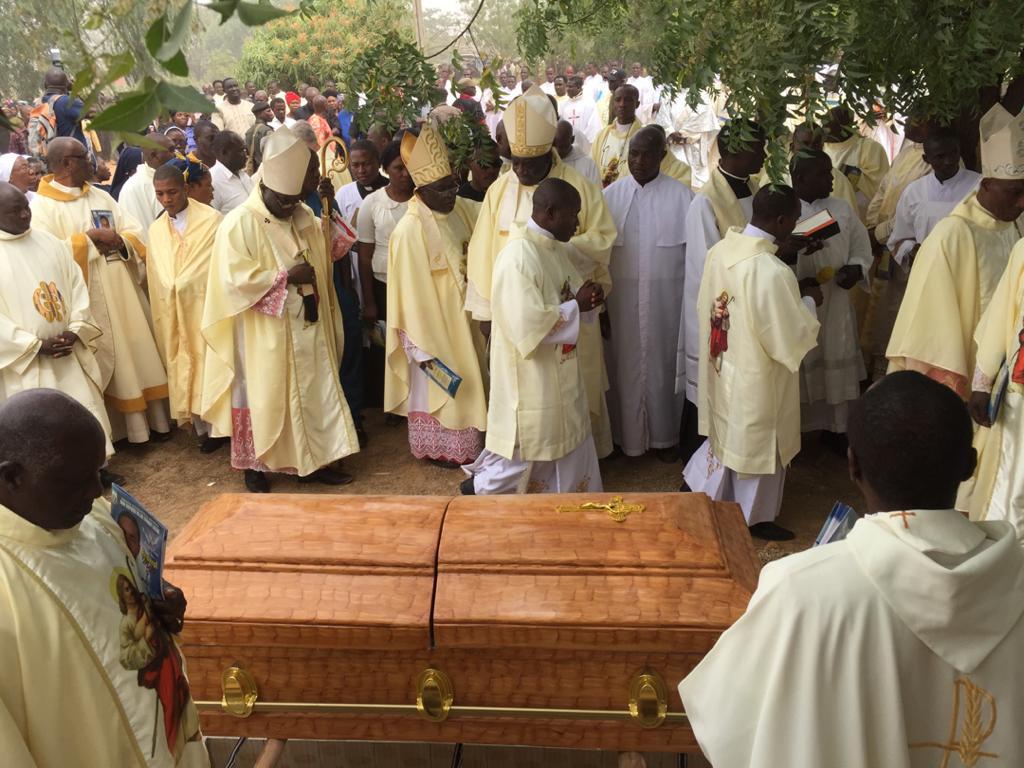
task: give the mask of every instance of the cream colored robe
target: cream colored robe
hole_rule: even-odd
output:
[[[140,685],[140,662],[156,654],[143,645],[140,653],[125,654],[119,629],[128,617],[121,611],[116,590],[121,576],[136,586],[141,583],[122,532],[111,518],[108,502],[97,498],[89,515],[75,528],[47,532],[0,505],[0,628],[0,741],[4,768],[110,767],[125,768],[206,768],[209,764],[193,702],[189,698],[177,723],[177,738],[169,745],[163,707],[154,689]],[[160,628],[153,642],[157,649],[167,648],[168,635]]]
[[[779,463],[786,467],[800,449],[800,413],[799,370],[802,359],[816,344],[820,324],[800,298],[797,281],[791,268],[774,256],[778,248],[772,241],[733,229],[709,251],[697,301],[698,337],[700,344],[698,394],[698,432],[708,436],[713,454],[728,468],[738,473],[766,475],[774,473]],[[720,355],[717,369],[712,363],[710,348],[712,314],[720,304],[728,310],[728,349]]]
[[[593,141],[591,149],[591,156],[597,168],[601,184],[605,187],[623,177],[629,175],[628,162],[629,142],[643,127],[639,120],[634,119],[625,132],[620,131],[616,122],[604,126],[597,134]]]
[[[107,456],[114,454],[110,439],[110,426],[103,400],[100,372],[92,350],[101,332],[93,325],[89,310],[88,288],[66,244],[43,231],[30,229],[20,236],[0,231],[0,402],[23,390],[46,388],[58,389],[81,403],[101,424],[107,439]],[[43,340],[56,336],[65,331],[71,331],[80,337],[71,354],[60,358],[41,355],[39,351]]]
[[[388,260],[388,316],[384,411],[407,415],[410,390],[410,365],[401,337],[402,332],[414,346],[432,358],[437,358],[463,378],[456,396],[452,398],[433,382],[428,382],[428,411],[445,429],[460,430],[471,427],[483,432],[487,425],[487,403],[476,338],[480,334],[463,308],[465,296],[465,249],[468,245],[476,215],[475,203],[457,197],[455,209],[449,215],[432,212],[414,195],[405,214],[390,237]]]
[[[497,255],[509,241],[509,233],[514,223],[524,227],[531,215],[534,187],[526,187],[520,184],[514,171],[503,175],[488,189],[469,245],[467,273],[468,277],[466,308],[476,320],[491,320],[491,290],[492,272]],[[581,276],[599,283],[608,294],[612,289],[608,266],[612,246],[616,237],[616,230],[600,188],[590,183],[559,159],[556,152],[552,152],[553,162],[549,177],[562,179],[572,184],[580,194],[582,202],[578,231],[570,241],[570,257]],[[598,457],[608,456],[612,449],[610,425],[605,399],[608,383],[599,324],[590,323],[581,325],[578,347]]]
[[[889,370],[917,369],[948,385],[966,399],[968,382],[974,370],[974,331],[1007,264],[1010,252],[1020,235],[1016,223],[999,221],[979,204],[976,193],[972,193],[935,227],[919,250],[886,353],[890,363]]]
[[[191,199],[183,213],[186,217],[186,227],[183,235],[178,232],[169,216],[165,214],[152,223],[149,229],[148,287],[157,342],[167,370],[172,418],[182,425],[201,412],[203,373],[206,344],[201,331],[209,268],[215,235],[223,217],[215,209]]]
[[[208,345],[203,380],[201,417],[212,425],[212,437],[233,436],[232,463],[236,468],[255,468],[307,475],[359,449],[351,415],[340,386],[339,363],[343,348],[343,331],[332,279],[332,270],[318,219],[302,204],[288,221],[275,218],[266,208],[257,187],[245,203],[226,215],[217,233],[210,264],[202,331]],[[319,322],[305,324],[299,286],[286,285],[287,270],[301,262],[303,253],[315,269],[319,306]],[[252,435],[247,441],[237,428],[239,424]],[[246,442],[253,455],[239,454]]]
[[[40,183],[38,193],[32,201],[33,225],[68,243],[89,287],[91,313],[95,324],[103,333],[98,341],[96,353],[108,406],[123,413],[144,412],[148,403],[168,398],[167,378],[153,333],[149,306],[140,286],[138,269],[147,256],[138,223],[125,214],[110,195],[87,184],[79,191],[52,184],[52,176],[47,176]],[[103,256],[84,232],[94,227],[93,211],[111,213],[114,227],[127,246],[128,260],[119,255]]]
[[[847,539],[786,557],[765,566],[746,612],[718,641],[713,649],[679,685],[682,703],[701,749],[716,768],[946,768],[1024,766],[1024,668],[1019,659],[1024,640],[1024,556],[1010,527],[1004,523],[971,523],[953,509],[879,513],[859,520]]]
[[[1003,519],[1013,524],[1020,539],[1024,541],[1024,406],[1024,384],[1013,381],[1011,376],[998,414],[991,428],[978,427],[975,437],[975,447],[978,452],[978,464],[973,478],[962,486],[956,508],[969,512],[972,520]],[[974,338],[977,344],[976,365],[971,390],[991,392],[1001,367],[1006,364],[1012,373],[1020,357],[1024,357],[1024,265],[1024,240],[1019,240],[1012,250],[1008,265],[975,331]]]
[[[570,259],[568,246],[516,224],[512,236],[495,263],[494,284],[495,294],[503,297],[501,304],[496,304],[491,339],[491,386],[486,443],[486,450],[510,460],[518,448],[520,458],[526,461],[554,461],[568,455],[588,438],[590,429],[579,348],[543,342],[560,321],[559,306],[565,301],[563,289],[575,292],[583,281]]]
[[[141,226],[141,233],[144,244],[148,247],[148,231],[151,225],[163,212],[163,208],[156,198],[154,184],[155,169],[143,161],[138,167],[136,171],[124,184],[119,194],[118,203],[124,212]]]
[[[884,149],[877,141],[855,134],[842,142],[824,142],[823,150],[831,157],[834,166],[847,176],[857,193],[857,208],[863,221],[869,205],[889,169],[889,161]]]
[[[886,243],[892,230],[900,197],[909,184],[929,173],[932,168],[923,160],[923,145],[911,141],[905,140],[871,200],[865,214],[865,225],[874,232],[876,240],[881,243]]]

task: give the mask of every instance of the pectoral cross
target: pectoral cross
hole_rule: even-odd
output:
[[[622,496],[615,496],[608,503],[594,502],[586,502],[579,505],[560,505],[555,508],[557,512],[576,512],[596,510],[604,510],[613,521],[624,522],[629,515],[634,512],[639,513],[645,511],[645,505],[637,503],[624,503]]]
[[[910,749],[935,748],[944,752],[939,768],[947,768],[953,755],[957,756],[965,768],[974,768],[982,758],[998,759],[998,754],[980,751],[983,744],[993,733],[997,719],[997,709],[995,700],[991,693],[973,683],[969,678],[963,677],[955,679],[953,705],[949,734],[946,742],[918,742],[909,744]],[[960,724],[960,734],[957,738],[957,728]],[[966,701],[960,701],[963,693]],[[963,711],[963,723],[959,722]]]
[[[894,512],[889,514],[890,518],[898,516],[902,518],[905,529],[909,530],[909,524],[907,518],[912,516],[916,516],[916,512],[900,511],[898,512]]]

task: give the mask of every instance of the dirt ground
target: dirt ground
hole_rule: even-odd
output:
[[[230,469],[228,446],[210,455],[199,454],[192,434],[180,429],[169,442],[122,449],[111,459],[111,469],[126,477],[126,489],[165,522],[173,536],[196,512],[202,504],[222,493],[245,491],[241,473]],[[381,411],[371,409],[364,414],[370,441],[367,449],[345,460],[345,469],[356,477],[352,484],[338,488],[311,484],[298,484],[295,478],[281,475],[271,476],[272,490],[291,493],[314,493],[430,495],[458,495],[458,484],[465,476],[460,470],[446,470],[413,458],[409,452],[405,425],[386,426]],[[796,540],[782,544],[755,541],[764,562],[810,546],[834,501],[843,500],[856,508],[863,503],[846,473],[845,460],[819,446],[814,436],[805,440],[805,448],[787,474],[784,503],[779,523],[797,532]],[[652,453],[640,458],[623,457],[602,463],[604,490],[614,492],[675,492],[681,484],[681,462],[663,463]]]

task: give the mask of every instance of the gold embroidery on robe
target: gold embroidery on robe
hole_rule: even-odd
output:
[[[33,303],[37,311],[48,322],[63,321],[67,314],[66,304],[60,292],[53,281],[48,283],[41,281],[33,296]]]
[[[965,768],[974,768],[982,758],[998,759],[998,754],[982,751],[983,743],[993,734],[997,720],[997,706],[993,695],[964,676],[956,679],[954,684],[953,705],[947,742],[916,742],[908,744],[911,749],[934,748],[944,752],[938,768],[949,768],[951,758],[955,753]],[[963,710],[963,718],[961,723],[961,706]],[[959,738],[956,733],[960,725]]]

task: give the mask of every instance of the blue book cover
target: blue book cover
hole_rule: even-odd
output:
[[[454,399],[462,380],[460,376],[438,359],[434,358],[419,365],[428,378],[440,387]]]
[[[167,528],[138,501],[121,487],[112,484],[111,511],[112,517],[125,534],[125,539],[129,549],[135,560],[136,576],[140,585],[152,599],[163,599],[162,578],[168,534]]]
[[[836,501],[829,513],[815,541],[814,547],[845,539],[857,520],[857,515],[853,508],[841,502]]]

